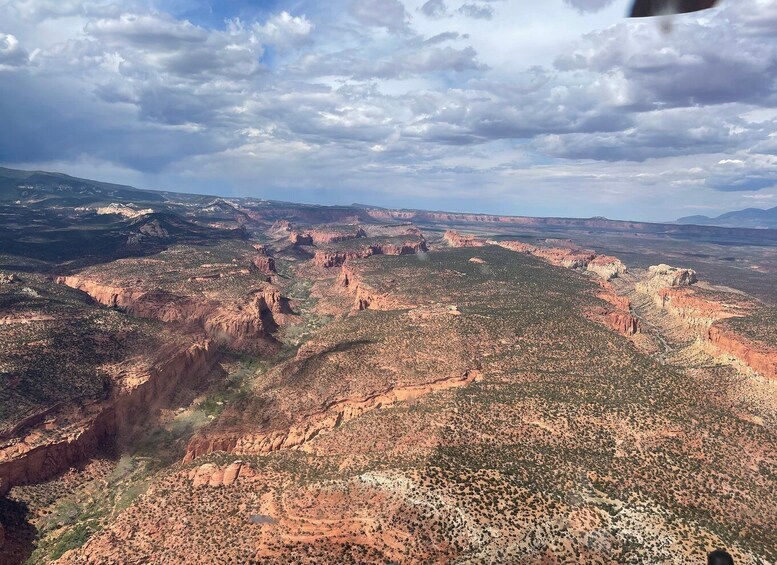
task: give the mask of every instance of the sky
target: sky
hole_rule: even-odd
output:
[[[124,0],[0,0],[0,165],[54,171],[148,188],[328,204],[362,203],[382,206],[521,215],[589,217],[663,221],[694,214],[715,215],[738,208],[777,206],[777,0],[722,0],[719,8],[671,18],[628,20],[625,0]]]

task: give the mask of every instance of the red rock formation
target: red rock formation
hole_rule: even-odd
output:
[[[217,466],[211,463],[207,463],[189,472],[189,478],[192,482],[192,486],[197,487],[201,487],[205,486],[210,487],[229,486],[233,485],[239,480],[251,479],[255,477],[256,473],[250,465],[238,460],[223,468]]]
[[[616,291],[609,282],[603,281],[598,281],[603,290],[597,294],[598,298],[609,304],[597,307],[586,312],[589,318],[599,322],[627,337],[637,334],[639,331],[639,321],[632,313],[630,301],[625,297],[617,295]]]
[[[278,220],[273,223],[270,229],[273,231],[282,232],[292,232],[292,224],[287,220]]]
[[[415,241],[409,241],[399,244],[389,242],[370,245],[357,249],[345,251],[335,251],[321,250],[317,251],[314,257],[314,264],[321,267],[328,268],[341,266],[348,261],[369,257],[375,255],[404,255],[415,254],[427,251],[426,241],[422,238]]]
[[[482,378],[481,372],[473,370],[462,375],[440,379],[427,383],[402,387],[392,387],[359,399],[344,399],[332,401],[321,411],[305,418],[304,422],[287,429],[271,431],[264,433],[245,434],[241,432],[221,433],[212,436],[204,435],[195,436],[190,442],[184,462],[189,462],[200,456],[218,451],[240,454],[262,454],[285,449],[299,448],[321,433],[332,429],[371,410],[388,407],[400,402],[408,401],[441,390],[462,387]]]
[[[308,246],[313,245],[313,238],[311,234],[292,231],[289,235],[289,241],[295,246]]]
[[[258,271],[267,275],[271,275],[277,273],[276,266],[274,258],[269,256],[260,254],[252,259],[252,266],[256,268]]]
[[[537,257],[554,265],[572,269],[585,268],[595,259],[596,253],[592,251],[569,248],[543,247],[539,247],[515,241],[504,241],[497,244],[503,247],[518,252],[528,254]]]
[[[382,293],[359,280],[358,275],[350,266],[347,262],[342,267],[341,271],[338,277],[338,284],[348,289],[355,296],[354,305],[354,310],[365,310],[369,309],[378,310],[392,310],[408,307],[387,293]]]
[[[453,230],[449,230],[444,233],[443,239],[449,246],[458,248],[467,247],[481,247],[487,244],[474,236],[464,236]]]
[[[274,325],[272,318],[272,312],[287,313],[288,306],[278,290],[272,287],[249,298],[247,303],[223,305],[214,301],[200,301],[187,297],[180,297],[164,291],[124,288],[76,276],[58,277],[57,282],[85,292],[98,302],[109,307],[117,307],[135,316],[159,320],[167,323],[194,324],[200,326],[211,336],[226,337],[231,340],[235,346],[249,346],[256,340],[271,339],[270,334]]]
[[[756,343],[746,338],[718,325],[713,325],[708,332],[709,341],[716,350],[723,354],[732,356],[758,373],[769,379],[777,380],[777,350],[769,348],[763,344]]]
[[[627,272],[625,265],[617,258],[615,257],[603,255],[597,255],[587,264],[587,270],[593,272],[606,281],[611,280]]]
[[[647,294],[652,298],[657,307],[671,314],[685,327],[701,339],[703,344],[707,345],[713,355],[731,357],[767,378],[777,379],[777,351],[762,343],[757,343],[724,327],[721,323],[727,319],[745,316],[751,313],[757,306],[745,299],[726,300],[725,295],[712,293],[700,293],[691,285],[697,281],[696,273],[689,269],[679,269],[663,265],[649,268],[647,279],[637,285],[637,290]]]
[[[45,439],[34,429],[26,437],[0,445],[0,484],[5,492],[14,486],[37,483],[51,478],[93,455],[102,446],[126,439],[156,410],[165,406],[178,387],[185,383],[189,386],[197,386],[216,370],[220,354],[212,342],[207,341],[182,348],[174,346],[163,349],[144,374],[126,377],[115,389],[109,400],[82,407],[71,419],[74,423],[59,431],[54,439]]]

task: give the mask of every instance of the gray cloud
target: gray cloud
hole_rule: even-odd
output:
[[[444,0],[429,0],[421,6],[420,11],[427,16],[431,18],[444,18],[447,14],[447,7]]]
[[[306,15],[281,10],[259,21],[229,20],[212,28],[130,3],[119,13],[110,2],[0,2],[0,13],[9,35],[0,35],[0,110],[3,123],[0,151],[6,163],[76,162],[85,157],[153,175],[177,174],[189,179],[230,177],[255,188],[259,169],[263,183],[282,188],[340,186],[345,191],[365,186],[378,195],[387,185],[413,199],[421,192],[443,199],[454,186],[462,203],[481,190],[501,202],[513,194],[528,198],[520,186],[535,186],[578,204],[608,188],[613,199],[640,198],[631,187],[646,187],[696,191],[717,202],[731,202],[741,194],[775,191],[775,124],[768,112],[774,107],[777,43],[771,35],[773,10],[764,8],[760,18],[749,15],[756,2],[731,3],[711,17],[678,19],[671,35],[662,35],[654,24],[616,21],[609,27],[586,35],[551,65],[531,67],[534,55],[521,58],[522,19],[505,29],[487,2],[467,2],[460,11],[433,0],[408,13],[398,0],[340,0],[330,9],[302,0]],[[560,8],[560,26],[587,20]],[[53,28],[62,36],[40,42],[43,33]],[[531,40],[538,53],[551,48],[541,40]],[[751,122],[746,115],[763,110],[767,116]],[[588,10],[603,2],[576,2]],[[516,9],[511,3],[502,3],[500,13]]]
[[[615,0],[564,0],[564,3],[576,9],[582,13],[592,13],[600,11],[612,4]]]
[[[493,17],[494,13],[493,7],[487,4],[482,4],[466,3],[461,6],[458,11],[465,16],[475,19],[485,19],[489,20]]]
[[[4,67],[17,67],[25,65],[29,62],[29,55],[26,50],[21,47],[17,38],[11,34],[0,33],[0,70]]]
[[[363,24],[378,27],[384,27],[391,31],[397,31],[403,29],[406,24],[406,13],[403,4],[397,0],[354,0],[350,5],[350,11],[356,20]]]

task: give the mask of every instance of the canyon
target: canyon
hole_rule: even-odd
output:
[[[62,206],[56,221],[91,222],[92,229],[63,244],[63,229],[47,231],[33,200],[17,207],[16,224],[28,223],[47,247],[31,245],[16,227],[4,232],[0,268],[0,546],[9,563],[214,562],[386,563],[392,562],[701,562],[707,548],[726,545],[740,563],[774,562],[773,432],[777,351],[771,334],[776,314],[760,279],[772,273],[770,232],[756,244],[750,231],[585,219],[523,218],[350,206],[326,207],[252,200],[113,191],[107,198],[96,188],[78,192],[78,209]],[[704,260],[685,263],[678,247]]]

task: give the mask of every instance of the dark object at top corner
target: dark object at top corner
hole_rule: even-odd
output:
[[[716,550],[709,554],[707,561],[708,565],[734,565],[734,562],[732,556],[724,550]]]
[[[643,17],[694,12],[714,7],[718,2],[718,0],[635,0],[630,16],[636,18]]]

